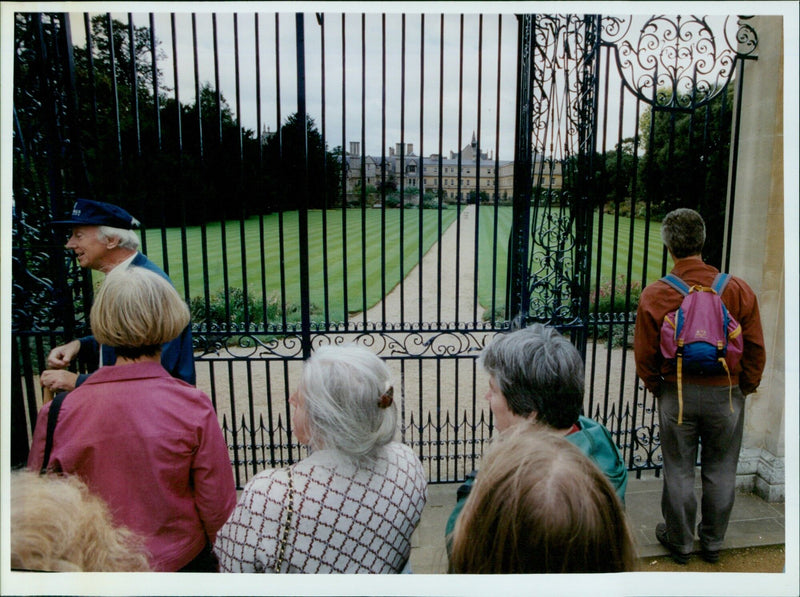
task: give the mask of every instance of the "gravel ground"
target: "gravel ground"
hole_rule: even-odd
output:
[[[722,550],[719,561],[714,564],[707,563],[698,555],[694,555],[686,565],[677,564],[668,556],[649,558],[641,558],[640,563],[640,571],[647,572],[750,572],[779,573],[784,571],[785,561],[785,545],[780,545],[751,547],[738,549]]]

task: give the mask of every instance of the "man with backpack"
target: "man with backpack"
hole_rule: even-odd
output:
[[[656,537],[669,551],[674,561],[685,564],[693,550],[697,504],[694,489],[695,469],[699,448],[702,483],[701,519],[697,529],[703,559],[712,563],[718,560],[735,497],[737,464],[742,440],[745,396],[757,390],[765,364],[765,350],[757,298],[746,282],[734,276],[720,276],[717,269],[703,262],[701,253],[705,238],[705,223],[695,210],[681,208],[668,213],[661,224],[662,239],[674,262],[670,276],[648,285],[642,292],[638,307],[634,338],[634,350],[637,374],[649,391],[657,397],[664,476],[662,511],[665,522],[657,524]]]

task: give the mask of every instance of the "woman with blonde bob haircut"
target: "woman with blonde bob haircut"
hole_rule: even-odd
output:
[[[69,572],[134,572],[150,570],[143,539],[126,528],[115,526],[105,503],[98,497],[90,493],[86,486],[78,477],[71,475],[40,475],[34,472],[21,470],[12,472],[10,480],[10,541],[11,569],[18,570]]]
[[[633,571],[635,567],[635,548],[621,502],[604,474],[574,444],[537,423],[522,423],[496,438],[484,458],[482,469],[454,529],[450,569],[454,573],[580,573]]]
[[[158,274],[141,267],[125,267],[110,271],[97,294],[89,317],[96,340],[115,348],[116,362],[101,367],[64,398],[57,415],[49,459],[45,462],[46,431],[52,402],[46,403],[39,412],[27,468],[79,475],[92,491],[107,503],[116,523],[144,536],[153,571],[216,572],[218,564],[211,548],[217,532],[235,506],[236,492],[227,449],[213,406],[207,395],[186,382],[172,377],[160,362],[161,345],[179,335],[189,320],[188,308],[171,284]]]
[[[178,336],[190,321],[190,315],[188,307],[167,279],[140,267],[130,267],[120,272],[112,270],[96,295],[90,315],[91,327],[95,338],[99,343],[114,347],[118,357],[133,359],[142,356],[152,356],[161,351],[161,345]]]
[[[227,572],[390,573],[402,571],[410,557],[410,537],[419,522],[426,498],[426,480],[420,461],[409,447],[395,441],[397,410],[387,364],[367,349],[356,345],[319,347],[306,363],[299,386],[291,397],[293,432],[299,442],[311,448],[311,455],[288,468],[264,470],[246,485],[233,514],[219,533],[215,547],[221,570]]]

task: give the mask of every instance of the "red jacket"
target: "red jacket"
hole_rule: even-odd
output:
[[[236,503],[235,485],[227,449],[211,402],[203,392],[173,377],[157,362],[141,362],[131,364],[102,367],[65,398],[58,418],[49,465],[66,473],[78,474],[94,493],[106,501],[117,524],[126,526],[144,536],[151,555],[150,565],[158,571],[177,571],[198,555],[208,540],[213,544],[217,531],[226,521]],[[49,402],[39,411],[28,467],[38,471],[42,464],[49,407]]]
[[[660,351],[660,330],[665,315],[679,307],[683,298],[680,293],[663,282],[657,281],[647,286],[642,292],[638,306],[634,337],[634,347],[637,375],[654,395],[660,396],[662,381],[676,382],[675,366],[665,360]],[[738,369],[734,370],[731,381],[738,384],[745,396],[755,391],[760,382],[766,359],[766,355],[757,299],[752,289],[741,279],[732,275],[721,297],[732,316],[741,324],[744,343],[742,358]],[[698,258],[679,259],[672,272],[690,285],[698,284],[710,287],[719,271]],[[717,376],[684,376],[684,382],[701,385],[729,385],[727,374]]]

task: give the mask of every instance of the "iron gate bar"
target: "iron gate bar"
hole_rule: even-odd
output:
[[[738,78],[739,84],[736,89],[737,95],[737,100],[735,104],[733,134],[731,151],[732,157],[731,172],[736,172],[738,165],[738,150],[740,139],[741,113],[742,111],[742,98],[744,83],[744,61],[740,60],[738,66]],[[725,249],[722,266],[723,271],[727,271],[730,263],[731,247],[730,239],[733,239],[733,218],[732,216],[735,205],[736,177],[730,175],[725,220],[726,220]]]
[[[119,165],[121,170],[123,163],[123,153],[122,148],[118,93],[116,71],[116,61],[114,45],[113,41],[109,43],[110,63],[111,72],[110,76],[112,84],[112,94],[115,117],[115,127]],[[106,13],[107,24],[110,40],[114,40],[114,32],[112,20],[110,13]]]
[[[279,16],[276,12],[275,17],[275,64],[276,72],[275,76],[277,129],[275,130],[278,137],[278,149],[279,159],[283,159],[283,132],[281,114],[280,73],[280,52],[279,39],[280,35]],[[287,306],[285,260],[284,224],[283,209],[278,212],[279,224],[279,242],[280,260],[279,269],[280,273],[282,329],[287,330]],[[283,182],[282,178],[285,174],[282,168],[279,177],[279,183]]]
[[[506,307],[506,318],[510,321],[522,320],[526,318],[529,301],[527,287],[527,272],[528,240],[530,235],[528,211],[531,201],[531,158],[532,96],[531,88],[533,84],[532,73],[533,52],[536,42],[533,32],[535,16],[531,15],[518,15],[518,42],[516,115],[514,161],[514,179],[512,225],[509,246]]]
[[[131,97],[132,111],[134,122],[137,157],[141,157],[142,153],[141,148],[141,137],[139,117],[138,98],[138,78],[135,48],[133,18],[131,13],[128,13],[128,36],[130,52],[131,70]]]
[[[234,13],[234,66],[236,86],[237,137],[239,152],[239,187],[236,191],[241,192],[244,187],[244,148],[241,103],[240,70],[238,15]],[[248,214],[244,202],[242,202],[239,217],[242,284],[244,321],[244,331],[250,331],[250,312],[249,289],[247,271],[247,245],[245,231],[245,219]]]
[[[463,95],[464,40],[464,14],[459,14],[459,57],[458,64],[459,74],[458,97],[458,107],[457,144],[458,153],[457,158],[457,186],[456,197],[457,201],[456,205],[458,214],[461,215],[462,175],[462,151]],[[455,269],[456,271],[454,305],[455,310],[454,321],[456,322],[460,321],[459,314],[460,274],[461,217],[458,217],[455,222],[456,228],[456,252]]]
[[[342,51],[341,66],[341,77],[342,93],[341,97],[342,109],[342,160],[341,185],[343,196],[343,207],[341,215],[342,227],[342,258],[343,266],[342,270],[343,286],[343,310],[342,321],[347,321],[349,316],[348,309],[349,302],[348,297],[347,262],[347,208],[346,196],[347,182],[347,169],[344,165],[350,162],[345,158],[346,126],[346,117],[345,113],[346,99],[346,42],[345,13],[341,14],[341,47]],[[361,186],[364,187],[366,183],[364,178],[365,174],[362,165],[361,176]]]
[[[425,95],[424,91],[425,61],[425,13],[420,15],[420,77],[419,81],[420,91],[419,101],[420,105],[419,151],[420,159],[419,184],[420,196],[420,207],[418,215],[418,235],[417,239],[418,253],[417,261],[418,267],[418,321],[423,321],[423,207],[422,203],[425,194],[424,159],[424,101]],[[402,423],[406,422],[403,417]],[[382,145],[385,146],[385,140]],[[384,312],[384,320],[386,319]]]
[[[328,189],[326,185],[322,213],[323,239],[323,310],[326,329],[329,329],[330,321],[329,298],[328,251],[328,229],[327,214],[329,207]],[[327,105],[326,98],[325,26],[323,13],[317,13],[316,17],[320,30],[321,50],[320,54],[321,68],[321,116],[322,142],[323,148],[327,147],[326,124]],[[326,154],[323,164],[323,174],[324,180],[328,180],[327,172],[328,162]],[[345,152],[344,141],[341,146],[341,159],[344,164]],[[261,295],[266,297],[266,291]],[[344,191],[342,195],[344,201]]]
[[[97,118],[98,108],[97,101],[97,97],[94,74],[94,59],[92,49],[93,45],[92,38],[92,34],[89,16],[89,13],[84,13],[84,25],[86,41],[86,48],[89,79],[89,84],[91,92],[92,118],[94,138],[95,142],[99,136]]]
[[[476,168],[475,201],[475,219],[473,267],[473,302],[472,325],[477,327],[478,295],[479,245],[479,230],[481,206],[481,178],[480,174],[481,156],[482,93],[483,47],[483,16],[482,13],[479,17],[478,61],[477,106],[477,145],[475,149]]]
[[[443,181],[443,107],[444,85],[444,23],[445,15],[441,13],[440,18],[439,57],[439,114],[438,177],[439,198],[438,221],[438,238],[442,238],[442,233]],[[437,243],[437,317],[436,319],[437,327],[441,327],[442,316],[441,315],[441,297],[442,293],[441,288],[442,271],[441,260],[442,254],[441,243]]]
[[[495,136],[495,177],[494,210],[493,242],[492,277],[491,318],[491,327],[495,328],[497,324],[496,316],[497,312],[497,262],[498,242],[497,225],[499,209],[499,171],[500,167],[499,163],[500,147],[500,116],[501,106],[500,102],[501,92],[501,59],[502,37],[502,18],[498,18],[498,27],[497,70],[496,113]],[[505,315],[508,316],[508,310]]]
[[[381,18],[381,160],[380,164],[381,194],[381,296],[385,297],[387,293],[386,278],[386,161],[385,157],[386,137],[386,23],[386,15],[382,13]],[[381,312],[382,330],[386,329],[387,314],[385,301],[381,301]],[[366,142],[362,134],[362,143],[366,146]]]
[[[305,46],[304,17],[303,13],[296,13],[295,20],[296,25],[297,71],[298,120],[302,123],[298,130],[303,166],[300,185],[299,235],[300,265],[302,352],[304,361],[311,356],[311,338],[309,277],[308,220],[308,209],[309,205],[308,188],[309,165],[308,160],[308,133],[306,107],[305,68]],[[290,417],[287,413],[287,424]]]
[[[400,161],[400,210],[400,241],[402,247],[405,243],[405,186],[406,180],[405,176],[406,142],[406,16],[404,12],[400,17],[400,153],[399,157]],[[400,250],[400,320],[401,324],[405,322],[406,318],[405,283],[403,276],[405,269],[405,251]]]

